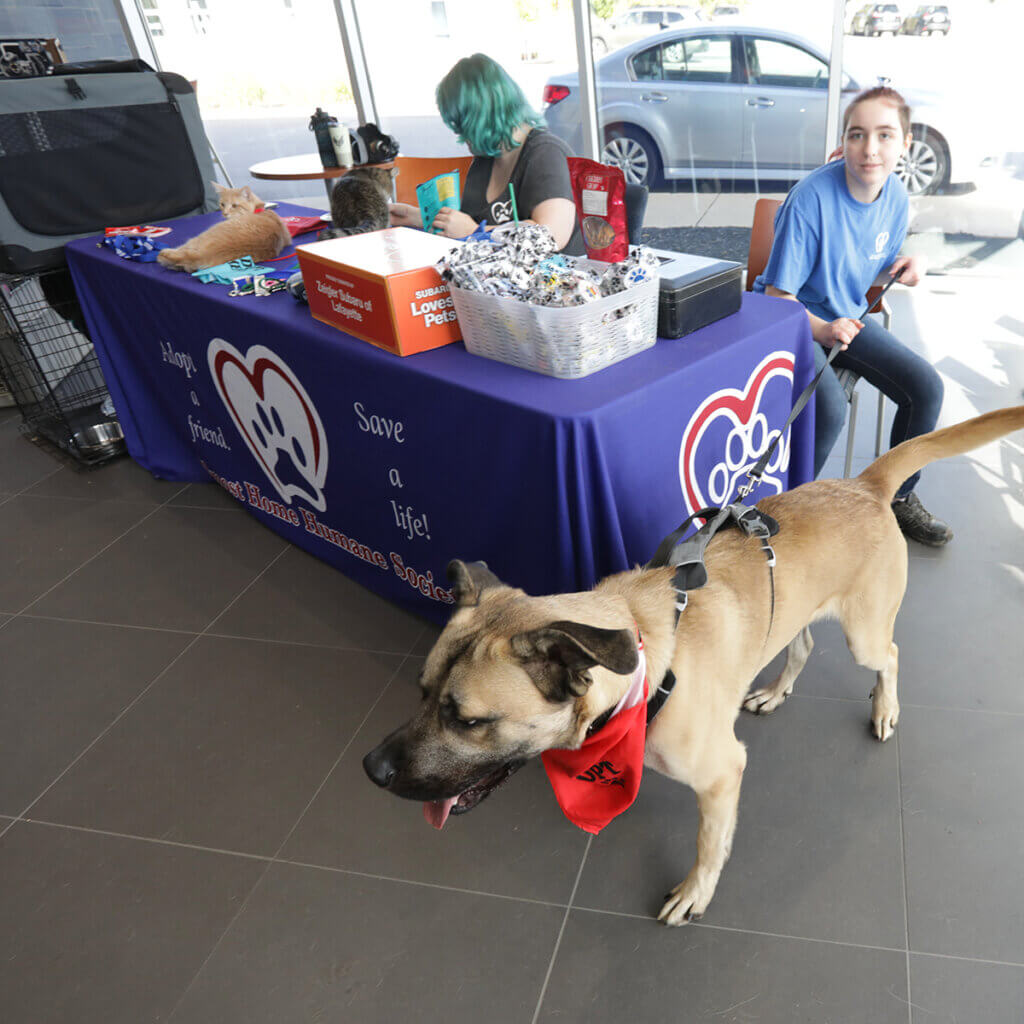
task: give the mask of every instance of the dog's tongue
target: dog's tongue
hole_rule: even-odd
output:
[[[427,822],[437,829],[442,829],[454,804],[456,803],[457,797],[453,797],[442,800],[425,802],[423,806],[424,816]]]

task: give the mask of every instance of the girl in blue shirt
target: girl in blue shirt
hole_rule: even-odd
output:
[[[917,258],[898,255],[907,232],[909,206],[906,190],[893,171],[911,141],[909,107],[896,90],[881,86],[861,93],[845,111],[841,159],[816,169],[793,188],[776,215],[774,241],[768,264],[753,286],[753,290],[803,303],[816,341],[815,358],[819,368],[826,362],[825,350],[838,345],[842,349],[831,364],[838,369],[850,369],[865,378],[897,405],[889,444],[894,445],[935,428],[943,397],[943,382],[933,367],[878,324],[857,319],[869,288],[901,272],[900,283],[914,287],[923,273]],[[820,472],[846,420],[848,401],[834,371],[827,369],[815,393],[815,476]],[[940,547],[953,537],[949,526],[926,511],[914,492],[919,473],[902,483],[892,507],[904,535],[925,544]]]

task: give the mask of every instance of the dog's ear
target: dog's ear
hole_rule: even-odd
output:
[[[633,632],[628,629],[611,630],[568,621],[556,621],[545,627],[516,635],[511,638],[511,651],[524,662],[524,667],[543,694],[551,701],[562,701],[585,694],[592,681],[589,670],[598,664],[617,674],[632,672],[638,664],[638,655]]]
[[[501,582],[488,568],[485,562],[479,561],[467,564],[459,560],[452,560],[447,567],[447,576],[452,585],[452,593],[457,607],[468,607],[478,605],[482,591],[490,587],[501,586]]]

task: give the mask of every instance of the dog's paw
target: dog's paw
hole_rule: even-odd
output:
[[[894,732],[898,722],[900,709],[898,701],[879,694],[876,689],[872,691],[872,713],[871,720],[873,736],[881,742],[886,741]]]
[[[662,909],[658,916],[659,921],[670,926],[680,926],[701,919],[713,893],[713,885],[710,892],[702,892],[703,887],[688,878],[668,893]]]
[[[784,690],[778,690],[774,687],[766,687],[751,692],[744,700],[743,709],[756,714],[767,714],[779,707],[792,692],[792,687]]]

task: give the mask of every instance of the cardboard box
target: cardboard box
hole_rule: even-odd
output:
[[[298,246],[297,254],[312,315],[319,320],[401,356],[433,349],[462,339],[448,287],[434,268],[438,260],[461,242],[406,227],[398,227]]]

